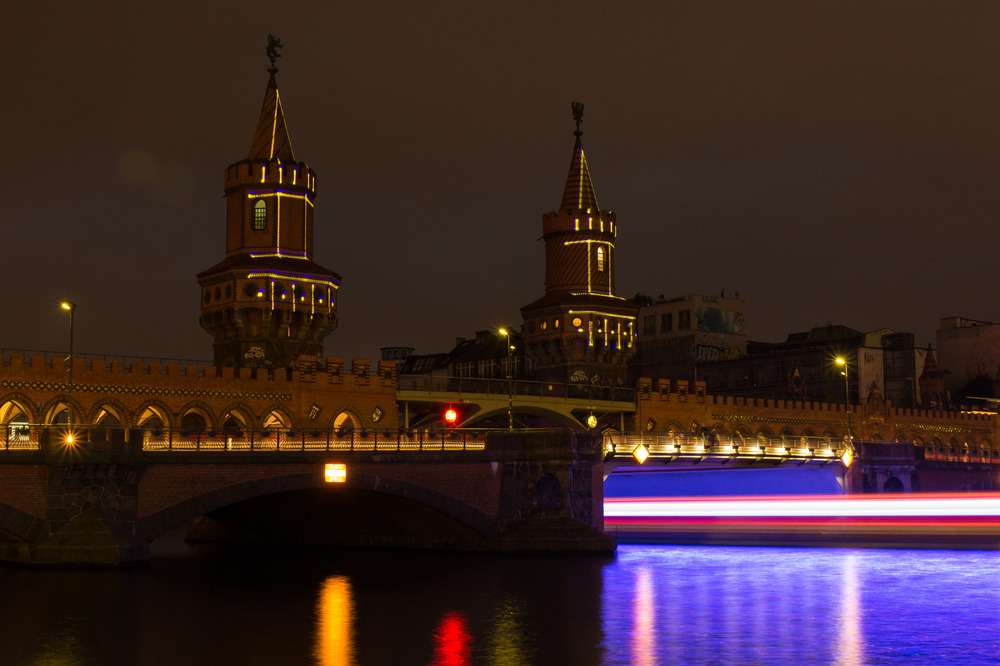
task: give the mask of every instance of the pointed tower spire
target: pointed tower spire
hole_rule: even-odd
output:
[[[270,76],[259,118],[250,149],[249,157],[250,161],[269,161],[275,159],[293,163],[295,160],[285,120],[275,76],[278,70],[274,63],[279,56],[278,49],[282,47],[281,40],[272,35],[268,35],[267,53],[271,63],[268,69]]]
[[[573,102],[572,107],[576,128],[574,134],[576,138],[572,159],[560,209],[586,210],[590,209],[595,211],[599,209],[595,192],[582,146],[582,132],[580,128],[583,117],[584,103]]]
[[[271,64],[264,102],[248,158],[230,165],[225,171],[224,184],[226,199],[226,259],[197,275],[201,288],[201,326],[213,336],[216,367],[295,367],[298,355],[322,356],[323,338],[337,327],[337,293],[341,280],[339,275],[313,261],[313,219],[317,176],[307,163],[294,160],[275,79],[280,40],[269,34],[267,52]]]
[[[637,307],[615,293],[615,265],[616,216],[613,212],[599,208],[581,142],[583,104],[574,102],[572,106],[576,127],[573,155],[560,209],[543,215],[542,224],[545,247],[545,296],[522,308],[527,356],[534,365],[536,376],[547,381],[570,382],[606,381],[618,384],[625,380],[628,359],[635,353],[635,322]]]

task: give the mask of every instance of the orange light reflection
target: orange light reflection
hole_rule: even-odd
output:
[[[344,576],[331,576],[324,581],[318,599],[316,645],[313,652],[317,662],[323,666],[337,666],[355,663],[354,629],[355,607],[350,579]]]

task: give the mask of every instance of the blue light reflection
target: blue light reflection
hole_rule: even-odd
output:
[[[615,562],[604,569],[602,612],[605,664],[838,664],[931,663],[996,664],[1000,658],[1000,553],[989,551],[938,551],[621,545]]]

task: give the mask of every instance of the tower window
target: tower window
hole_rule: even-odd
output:
[[[604,260],[604,250],[602,247],[598,247],[596,252],[597,252],[597,272],[603,272],[605,263]]]
[[[263,199],[259,199],[254,203],[253,214],[253,222],[252,229],[255,231],[262,231],[266,229],[267,211],[267,204]]]

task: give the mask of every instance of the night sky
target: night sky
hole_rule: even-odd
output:
[[[583,141],[599,203],[618,214],[617,289],[619,295],[739,294],[747,302],[748,337],[767,342],[828,322],[867,331],[885,327],[915,333],[918,346],[933,343],[939,318],[951,315],[1000,321],[1000,289],[995,258],[1000,206],[1000,4],[983,2],[463,2],[309,4],[304,2],[20,3],[5,10],[3,136],[0,190],[4,234],[1,347],[60,351],[68,341],[68,315],[56,305],[63,297],[76,301],[76,352],[210,360],[212,339],[198,324],[200,292],[195,275],[225,257],[223,170],[247,155],[267,83],[266,35],[274,33],[284,42],[277,78],[295,154],[319,174],[314,259],[342,275],[339,328],[325,340],[325,355],[376,358],[380,346],[408,345],[421,354],[449,350],[457,337],[500,325],[520,325],[520,307],[545,294],[541,216],[560,203],[573,145],[571,101],[586,103]]]

